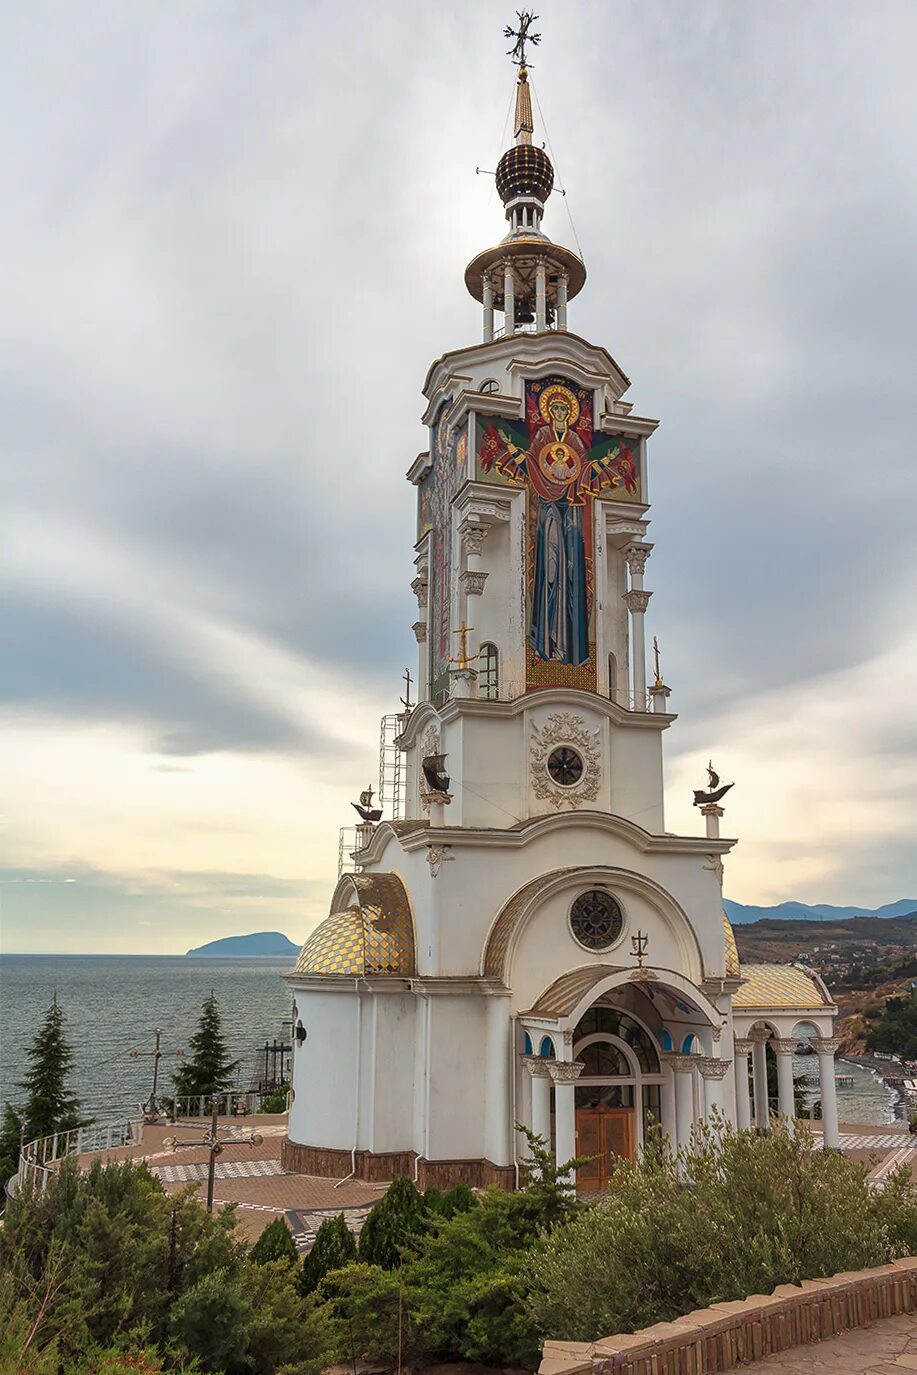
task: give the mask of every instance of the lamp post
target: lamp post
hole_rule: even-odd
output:
[[[201,1146],[207,1147],[209,1151],[207,1198],[207,1210],[212,1213],[217,1155],[222,1153],[226,1145],[245,1144],[252,1146],[260,1145],[263,1139],[261,1135],[254,1132],[220,1138],[220,1133],[231,1133],[236,1130],[230,1126],[218,1126],[218,1111],[219,1097],[215,1095],[211,1099],[212,1113],[210,1127],[201,1139],[183,1141],[173,1137],[164,1138],[162,1145],[174,1151]]]
[[[159,1106],[157,1094],[159,1069],[160,1060],[165,1057],[184,1057],[184,1052],[181,1048],[173,1051],[162,1051],[161,1046],[161,1030],[156,1027],[153,1051],[144,1051],[136,1049],[129,1052],[131,1058],[153,1058],[153,1078],[151,1092],[148,1101],[141,1105],[141,1111],[145,1120],[149,1122],[155,1121],[159,1114]]]

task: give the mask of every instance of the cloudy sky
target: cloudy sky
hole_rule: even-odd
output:
[[[403,666],[411,661],[413,491],[402,476],[424,442],[419,388],[432,358],[478,338],[479,313],[462,286],[464,263],[503,231],[492,179],[474,176],[499,154],[512,79],[500,27],[511,14],[490,1],[446,6],[406,0],[50,4],[6,7],[0,67],[4,304],[0,317],[0,863],[5,950],[171,952],[225,934],[277,927],[299,940],[326,910],[350,798],[375,773],[379,715],[395,708]],[[566,201],[554,196],[545,228],[582,250],[591,276],[570,326],[609,348],[631,379],[635,409],[663,419],[652,445],[651,617],[681,720],[668,736],[668,825],[697,832],[689,791],[709,753],[737,783],[726,825],[742,841],[728,864],[726,893],[737,900],[880,903],[917,893],[917,661],[915,517],[917,243],[917,10],[912,1],[543,0],[535,81]]]

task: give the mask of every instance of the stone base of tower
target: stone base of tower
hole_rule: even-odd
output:
[[[362,1181],[376,1183],[389,1182],[398,1176],[415,1177],[420,1190],[433,1186],[443,1190],[461,1181],[476,1189],[494,1185],[509,1190],[515,1188],[515,1169],[511,1166],[501,1167],[485,1159],[465,1160],[419,1160],[413,1151],[374,1154],[366,1150],[356,1152],[354,1177]],[[350,1175],[354,1167],[354,1158],[349,1151],[304,1145],[285,1138],[281,1146],[281,1163],[284,1169],[292,1173],[324,1178],[342,1179]]]

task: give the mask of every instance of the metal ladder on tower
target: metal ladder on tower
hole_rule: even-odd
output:
[[[380,728],[379,778],[379,805],[383,807],[387,820],[401,820],[404,815],[404,776],[402,751],[396,742],[405,726],[405,713],[388,714],[382,718]]]
[[[395,742],[404,728],[406,713],[397,713],[384,716],[381,720],[380,733],[378,805],[387,813],[386,820],[401,820],[404,815],[404,773],[402,752]],[[362,873],[362,866],[354,861],[353,854],[358,846],[358,826],[341,827],[339,833],[338,879],[345,873]]]

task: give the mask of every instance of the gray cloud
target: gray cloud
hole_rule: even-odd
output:
[[[389,11],[371,4],[171,9],[144,2],[118,11],[90,0],[73,16],[40,2],[9,17],[0,87],[0,172],[8,191],[0,247],[14,270],[0,326],[3,511],[60,518],[135,551],[187,605],[334,671],[392,709],[403,664],[411,662],[413,495],[402,475],[424,441],[419,388],[431,357],[477,338],[479,319],[461,284],[465,261],[503,229],[492,183],[473,168],[492,167],[512,80],[492,5],[474,0],[455,14],[409,0]],[[713,741],[729,703],[868,660],[889,642],[916,562],[913,544],[917,274],[913,254],[917,11],[905,0],[860,9],[828,0],[750,7],[717,0],[622,3],[558,0],[544,16],[535,80],[567,201],[555,195],[545,227],[571,243],[570,209],[591,277],[571,311],[572,328],[606,345],[633,379],[634,408],[664,420],[651,448],[653,622],[683,717],[669,744],[673,756]],[[143,721],[172,755],[215,749],[320,750],[322,741],[198,665],[181,666],[141,617],[128,631],[95,609],[33,595],[18,582],[0,595],[3,697],[71,717]],[[881,861],[894,897],[895,856]]]

